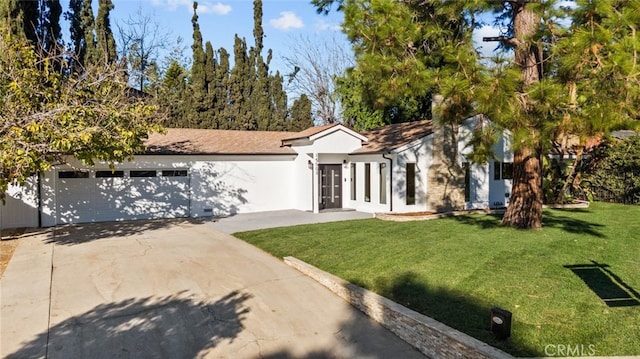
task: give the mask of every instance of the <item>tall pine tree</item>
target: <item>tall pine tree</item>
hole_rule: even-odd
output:
[[[117,59],[116,43],[111,29],[110,20],[110,13],[114,6],[111,0],[99,0],[98,14],[95,23],[96,46],[97,50],[96,60],[100,63],[114,63]]]
[[[313,0],[319,11],[325,11],[338,2],[345,14],[344,28],[354,46],[359,76],[376,100],[383,103],[409,94],[420,95],[439,92],[444,98],[438,110],[444,122],[457,122],[474,113],[485,113],[491,120],[494,127],[486,126],[476,132],[474,160],[486,161],[497,130],[509,130],[514,156],[513,189],[502,224],[522,228],[540,228],[542,224],[542,158],[549,153],[553,140],[561,136],[575,136],[579,138],[603,134],[615,127],[629,123],[640,114],[640,80],[637,76],[637,49],[640,44],[636,32],[640,25],[640,3],[635,1],[575,1],[575,7],[563,7],[556,1],[539,1],[519,0],[500,2],[417,0],[402,1],[384,0],[374,2],[359,0]],[[478,20],[492,12],[505,31],[495,38],[507,52],[490,64],[475,50],[472,35],[479,26]]]

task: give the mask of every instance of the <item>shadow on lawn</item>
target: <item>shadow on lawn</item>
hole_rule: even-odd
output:
[[[397,303],[423,314],[499,349],[517,356],[531,357],[544,355],[542,348],[534,349],[515,339],[510,339],[506,341],[498,341],[490,330],[490,309],[496,305],[482,302],[470,295],[441,288],[434,288],[423,282],[417,273],[409,271],[392,278],[384,277],[379,277],[374,280],[374,288],[368,288]],[[353,283],[366,288],[363,283]],[[503,308],[510,311],[512,308]],[[513,321],[518,321],[516,316]]]
[[[609,265],[591,261],[591,264],[587,264],[565,265],[564,267],[569,269],[585,283],[596,295],[602,299],[607,306],[612,307],[621,307],[636,306],[640,305],[640,294],[609,269]]]
[[[588,235],[600,238],[606,237],[600,230],[604,225],[590,222],[570,216],[563,215],[562,212],[579,213],[591,213],[590,211],[582,209],[562,210],[557,210],[545,210],[543,216],[543,228],[558,228],[570,233]],[[466,215],[449,217],[466,225],[476,226],[482,229],[488,229],[501,227],[502,214],[489,214],[485,215]]]

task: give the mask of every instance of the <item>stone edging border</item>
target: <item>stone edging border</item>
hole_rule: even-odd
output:
[[[435,358],[483,358],[506,359],[514,357],[502,351],[433,319],[405,307],[386,298],[355,285],[308,264],[293,257],[285,257],[283,262],[320,283],[339,296],[408,343],[427,356]]]
[[[579,200],[574,203],[560,204],[547,204],[543,205],[543,208],[562,209],[581,209],[588,208],[591,202]]]
[[[440,213],[425,215],[407,215],[403,216],[402,214],[375,213],[375,218],[382,220],[393,221],[397,222],[418,221],[435,219],[447,217],[474,214],[501,214],[505,212],[505,209],[498,209],[494,210],[474,210],[456,211]]]
[[[476,210],[468,210],[447,212],[425,215],[408,215],[383,213],[379,212],[374,214],[375,218],[382,220],[399,222],[428,220],[454,216],[466,215],[479,213],[480,214],[501,214],[505,212],[505,209],[486,210],[478,209]],[[543,208],[561,209],[581,209],[588,208],[591,203],[587,201],[577,201],[577,203],[561,204],[547,204],[543,205]]]

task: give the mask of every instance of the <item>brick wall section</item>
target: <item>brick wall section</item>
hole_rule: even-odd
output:
[[[409,309],[392,301],[323,271],[293,257],[285,257],[284,262],[320,283],[391,331],[427,356],[433,358],[482,358],[505,359],[513,357],[489,345],[445,325],[431,318]]]

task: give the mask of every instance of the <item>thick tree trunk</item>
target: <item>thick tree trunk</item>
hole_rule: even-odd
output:
[[[542,206],[543,202],[541,157],[536,145],[542,140],[533,124],[538,121],[524,121],[530,124],[529,131],[530,140],[526,143],[514,144],[514,163],[513,186],[509,205],[502,221],[503,225],[529,229],[542,228]],[[516,64],[521,68],[522,74],[523,87],[519,95],[520,105],[525,115],[529,112],[530,102],[526,94],[528,87],[540,81],[542,74],[542,68],[537,47],[531,42],[531,38],[535,33],[541,17],[526,7],[528,2],[523,0],[511,2],[514,8],[514,38],[515,50],[514,59]]]
[[[543,202],[542,179],[542,172],[541,159],[538,153],[527,148],[520,148],[514,152],[513,184],[510,202],[502,220],[502,224],[504,225],[528,229],[537,229],[542,227],[542,208]]]

